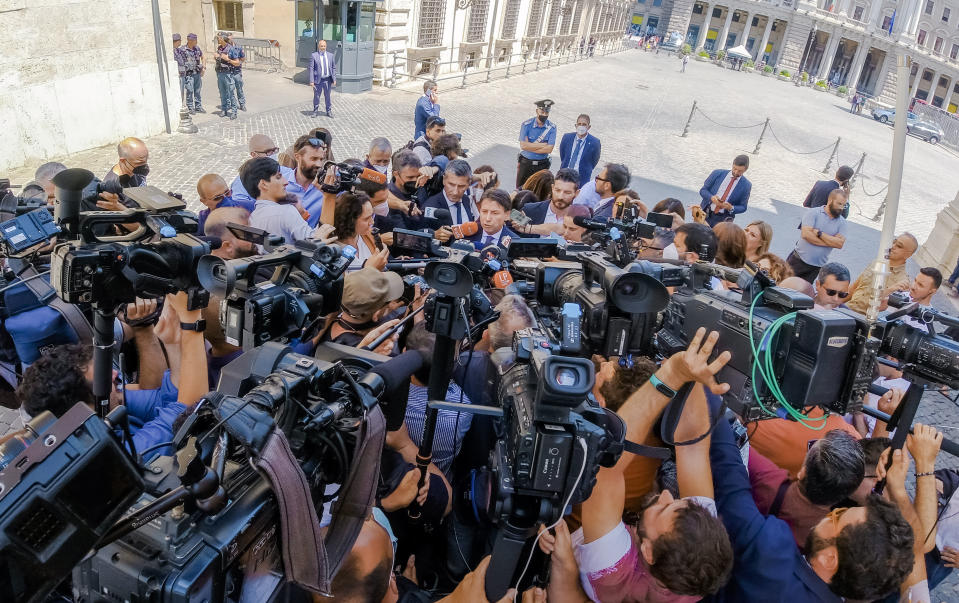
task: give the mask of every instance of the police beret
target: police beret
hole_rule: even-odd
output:
[[[196,40],[197,38],[197,34],[193,33],[189,33],[187,37],[188,39],[192,39]]]
[[[172,40],[175,41],[181,41],[181,35],[178,33],[174,33],[172,37]]]

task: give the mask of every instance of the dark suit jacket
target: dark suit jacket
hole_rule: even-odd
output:
[[[322,55],[318,52],[313,52],[311,55],[309,70],[310,74],[310,83],[315,83],[321,81],[321,74],[320,59]],[[330,72],[330,76],[335,82],[336,76],[336,63],[334,54],[326,50],[325,54],[329,63]]]
[[[830,193],[840,187],[839,183],[832,178],[831,180],[817,181],[811,189],[804,201],[803,206],[809,208],[824,206],[828,203],[828,198]],[[848,202],[843,213],[843,218],[848,218],[849,208]]]
[[[423,209],[432,207],[438,209],[449,210],[449,207],[444,197],[442,191],[440,193],[427,198],[423,204]],[[424,218],[424,224],[429,228],[434,230],[444,225],[448,226],[452,226],[455,221],[455,213],[452,213],[450,219],[440,220],[436,218]],[[463,222],[474,221],[478,218],[471,208],[468,195],[464,195],[462,203],[464,203],[463,210]]]
[[[590,180],[591,175],[594,168],[598,164],[601,152],[601,143],[598,138],[588,133],[585,140],[585,145],[580,163],[579,176],[579,186],[581,187]],[[570,167],[570,163],[574,142],[576,135],[574,131],[563,135],[560,145],[561,168],[565,168]]]
[[[523,213],[530,218],[530,224],[543,224],[550,204],[550,200],[525,204],[522,209]]]
[[[723,210],[714,214],[711,210],[711,203],[710,198],[714,195],[721,195],[723,191],[718,190],[724,179],[730,170],[719,169],[713,171],[706,180],[700,191],[700,195],[702,199],[701,207],[707,212],[707,222],[711,226],[735,215],[746,211],[751,190],[751,183],[745,176],[741,176],[739,181],[726,200],[733,206],[733,211]]]
[[[505,249],[507,247],[503,243],[504,238],[508,237],[512,240],[514,240],[521,237],[521,236],[504,225],[499,240],[496,241],[499,246]],[[479,250],[483,248],[482,242],[485,238],[488,235],[480,228],[478,232],[467,239],[468,240],[473,243],[477,250]]]

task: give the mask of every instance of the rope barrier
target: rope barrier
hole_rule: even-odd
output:
[[[870,194],[866,189],[862,179],[860,179],[860,184],[862,189],[864,193],[867,197],[873,197],[877,196],[881,194],[888,189],[888,184],[884,186],[878,191]]]
[[[697,106],[695,109],[705,118],[709,121],[721,127],[729,128],[734,129],[745,129],[757,127],[764,125],[765,121],[750,125],[740,126],[729,125],[721,123],[711,118],[707,115]]]
[[[791,149],[782,142],[778,137],[771,126],[769,128],[770,135],[771,134],[776,142],[786,150],[792,153],[800,155],[807,155],[816,154],[824,151],[832,147],[837,143],[831,142],[824,147],[813,151],[803,152],[798,151]]]

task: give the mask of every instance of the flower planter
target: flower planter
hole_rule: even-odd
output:
[[[792,76],[777,75],[777,78],[783,81],[790,81],[791,77]]]
[[[696,55],[695,60],[702,62],[708,62],[711,60],[710,57],[706,56]]]
[[[828,89],[820,86],[814,86],[814,88],[816,91],[823,92],[828,92]]]
[[[842,92],[837,89],[837,90],[834,91],[834,94],[838,97],[843,98],[847,96],[847,93],[843,92]]]
[[[765,77],[770,77],[774,75],[774,73],[772,72],[762,71],[761,74]]]

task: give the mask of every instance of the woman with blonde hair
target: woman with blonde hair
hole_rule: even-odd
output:
[[[746,259],[754,263],[758,262],[759,258],[768,252],[773,235],[773,230],[770,224],[760,220],[751,222],[745,229],[746,241]]]

